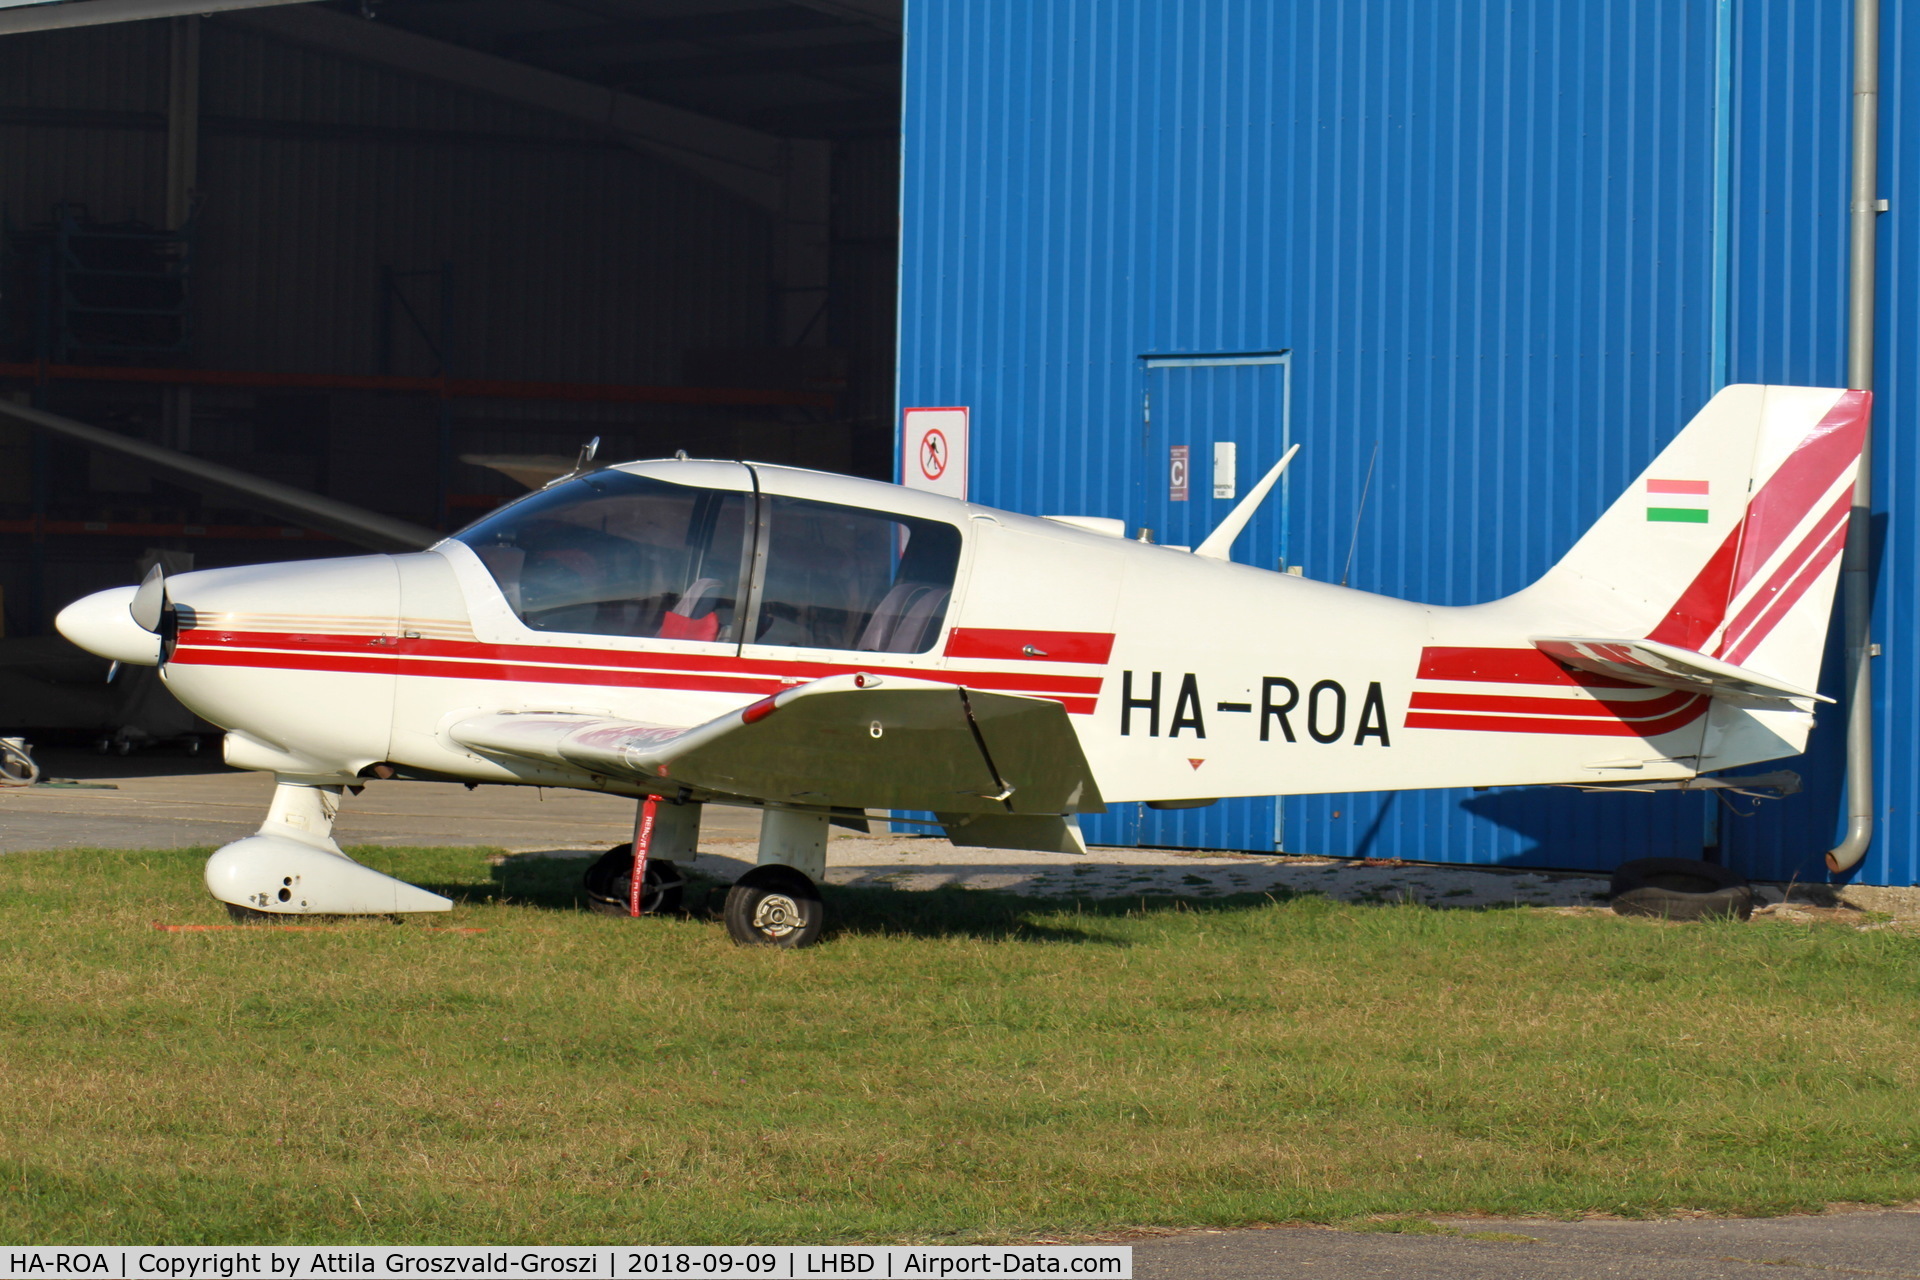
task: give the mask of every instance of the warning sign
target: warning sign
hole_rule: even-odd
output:
[[[951,447],[942,431],[937,428],[931,428],[922,433],[918,451],[918,461],[922,478],[928,481],[939,481],[944,474],[950,461]]]
[[[1176,502],[1189,502],[1189,461],[1190,445],[1170,446],[1169,479],[1169,500]]]
[[[965,407],[927,407],[904,409],[900,459],[901,482],[906,486],[965,500],[968,495],[968,440],[970,410]]]

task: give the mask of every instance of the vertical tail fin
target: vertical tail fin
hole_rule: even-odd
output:
[[[1719,392],[1557,565],[1523,595],[1556,630],[1596,637],[1634,638],[1770,676],[1782,685],[1811,690],[1817,682],[1870,401],[1868,391],[1741,384]]]

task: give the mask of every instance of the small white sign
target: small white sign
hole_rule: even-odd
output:
[[[1189,501],[1189,465],[1190,445],[1170,446],[1169,479],[1169,501],[1184,502]]]
[[[1237,446],[1235,442],[1214,442],[1213,449],[1213,498],[1218,499],[1234,499],[1237,495]]]
[[[901,481],[905,486],[964,500],[968,498],[969,436],[970,410],[966,407],[919,407],[904,409],[900,459]]]

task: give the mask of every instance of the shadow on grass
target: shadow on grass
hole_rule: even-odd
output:
[[[1127,942],[1104,930],[1078,927],[1068,919],[1094,923],[1162,913],[1222,912],[1262,907],[1297,896],[1286,892],[1242,894],[1203,899],[1147,895],[1112,898],[1041,898],[996,891],[953,887],[919,890],[825,885],[821,890],[827,913],[827,936],[887,935],[923,938],[964,937],[988,940],[1023,940],[1125,946]],[[585,912],[587,899],[580,879],[589,864],[586,860],[512,858],[491,867],[489,882],[425,883],[423,887],[469,905],[508,903],[545,910]],[[689,876],[682,909],[685,916],[719,922],[729,883],[697,875]]]
[[[1198,914],[1250,910],[1292,898],[1293,894],[1245,894],[1206,900],[1146,895],[1115,898],[1052,898],[1026,897],[1006,892],[948,886],[925,891],[827,886],[822,893],[828,909],[827,935],[870,934],[930,938],[962,936],[990,940],[1050,941],[1122,947],[1131,943],[1107,931],[1080,926],[1151,915],[1178,913]]]

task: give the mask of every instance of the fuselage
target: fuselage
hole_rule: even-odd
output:
[[[476,781],[640,790],[562,767],[481,757],[450,738],[448,726],[486,711],[573,711],[670,726],[696,725],[785,688],[838,673],[894,673],[1061,702],[1108,802],[1440,786],[1688,775],[1700,766],[1708,699],[1581,678],[1528,647],[1529,607],[1518,598],[1459,609],[1415,604],[865,480],[777,467],[672,460],[631,464],[534,494],[428,551],[204,571],[169,580],[179,628],[162,673],[183,703],[227,730],[230,761],[291,776],[347,778],[375,768]]]

